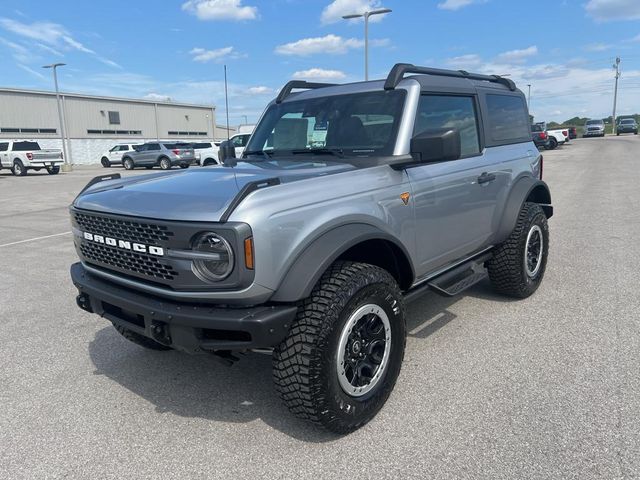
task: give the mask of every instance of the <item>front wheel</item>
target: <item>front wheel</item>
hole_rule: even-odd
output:
[[[549,229],[546,215],[538,204],[526,202],[520,212],[514,229],[508,239],[496,249],[493,256],[486,264],[490,279],[495,289],[506,295],[519,298],[526,298],[533,294],[541,283],[545,272],[549,247]]]
[[[297,416],[320,425],[332,432],[343,434],[356,430],[372,419],[384,405],[395,385],[403,360],[406,335],[404,306],[400,289],[392,276],[381,268],[363,263],[337,262],[324,274],[308,298],[300,306],[287,338],[273,350],[273,376],[277,391],[289,410]]]
[[[111,167],[111,163],[107,157],[102,157],[101,162],[102,166],[105,168],[109,168]]]
[[[123,159],[123,166],[125,170],[133,170],[135,167],[133,160],[131,158],[127,157],[128,158]]]
[[[48,166],[46,167],[47,173],[51,175],[55,175],[59,173],[60,171],[60,166],[56,165],[52,166]]]

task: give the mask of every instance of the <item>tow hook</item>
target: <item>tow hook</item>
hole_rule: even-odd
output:
[[[78,307],[90,313],[94,313],[91,304],[89,296],[83,293],[82,293],[76,296],[76,302],[78,306]]]
[[[167,346],[171,345],[171,338],[169,332],[168,326],[165,322],[153,321],[150,327],[151,333],[154,340],[162,344]]]

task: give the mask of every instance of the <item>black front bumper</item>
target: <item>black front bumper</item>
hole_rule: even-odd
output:
[[[70,271],[72,280],[79,292],[77,299],[78,306],[86,311],[100,315],[116,325],[120,325],[163,344],[188,353],[203,353],[218,350],[241,350],[253,348],[268,348],[278,344],[286,337],[298,307],[290,305],[270,306],[259,306],[243,308],[229,308],[178,302],[153,296],[112,283],[86,271],[81,263],[74,263]]]

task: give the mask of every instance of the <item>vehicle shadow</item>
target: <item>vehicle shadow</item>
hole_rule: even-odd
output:
[[[215,422],[247,423],[260,419],[273,428],[296,439],[308,442],[319,443],[334,441],[340,437],[324,431],[296,418],[283,406],[274,389],[271,377],[271,360],[269,355],[249,352],[231,367],[226,366],[213,356],[192,356],[174,351],[160,352],[146,350],[125,340],[110,326],[99,330],[89,345],[89,355],[95,367],[94,374],[105,376],[154,405],[157,412],[161,414],[168,412],[184,417],[205,419]],[[412,338],[426,338],[444,327],[458,317],[448,309],[462,297],[445,298],[430,292],[407,307],[407,330]],[[489,300],[505,300],[490,292],[490,286],[481,284],[468,291],[468,295]]]

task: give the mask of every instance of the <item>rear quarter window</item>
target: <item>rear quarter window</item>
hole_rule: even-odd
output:
[[[487,109],[486,114],[488,119],[487,134],[488,143],[498,145],[530,141],[530,125],[526,105],[522,97],[514,95],[486,94],[486,105]]]

